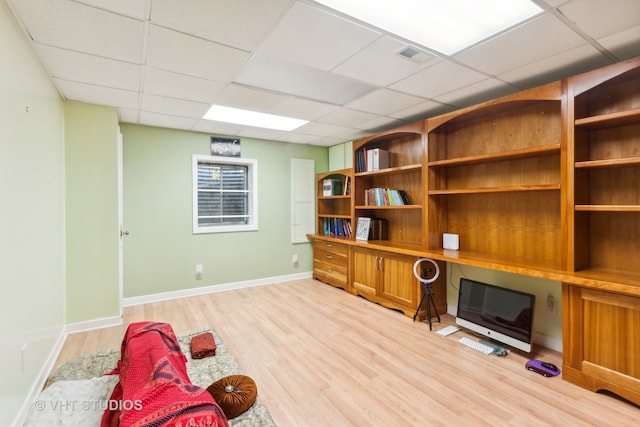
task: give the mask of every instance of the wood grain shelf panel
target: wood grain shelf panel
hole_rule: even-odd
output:
[[[596,129],[607,128],[617,126],[621,126],[640,123],[640,108],[637,108],[629,110],[576,119],[574,126],[587,129]]]
[[[380,209],[384,210],[405,209],[422,209],[422,205],[359,205],[355,206],[355,210],[363,210]]]
[[[484,188],[451,189],[441,190],[429,190],[428,195],[443,195],[466,194],[494,193],[511,192],[534,191],[549,191],[560,190],[560,184],[547,184],[543,185],[533,185],[511,186],[500,187]]]
[[[593,168],[608,167],[631,166],[640,165],[640,157],[625,157],[627,158],[608,159],[581,161],[575,162],[575,168]]]
[[[498,153],[492,153],[442,160],[432,161],[427,164],[431,167],[439,167],[461,165],[469,164],[493,162],[523,158],[542,156],[560,152],[560,144],[554,144],[537,147],[532,147],[521,149],[506,151]]]
[[[411,164],[402,166],[387,168],[374,171],[358,172],[354,175],[358,177],[375,176],[382,175],[395,174],[405,172],[411,172],[418,171],[422,168],[422,164]]]
[[[640,212],[640,205],[575,205],[575,211],[598,212]]]

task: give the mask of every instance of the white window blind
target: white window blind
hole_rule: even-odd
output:
[[[203,233],[257,230],[257,160],[236,158],[199,155],[194,155],[192,160],[193,178],[193,233]]]

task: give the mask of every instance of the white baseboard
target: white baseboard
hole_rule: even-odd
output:
[[[118,326],[122,324],[122,316],[112,316],[114,317],[102,318],[79,322],[70,323],[66,325],[66,330],[67,334],[82,332],[114,326]]]
[[[32,384],[28,394],[23,403],[11,426],[14,427],[20,427],[24,425],[31,406],[37,398],[44,386],[50,374],[64,344],[67,336],[66,327],[63,326],[51,350],[36,379]]]
[[[194,296],[227,291],[250,287],[266,285],[283,282],[308,278],[312,278],[312,271],[309,272],[280,276],[237,282],[193,288],[178,291],[174,291],[133,297],[124,298],[122,306],[126,307],[149,303]]]

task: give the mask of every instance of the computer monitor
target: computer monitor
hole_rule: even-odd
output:
[[[460,278],[456,323],[461,326],[491,339],[526,352],[530,352],[532,347],[532,331],[535,296],[530,294],[468,279]]]

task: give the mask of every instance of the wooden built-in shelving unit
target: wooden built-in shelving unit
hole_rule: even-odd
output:
[[[388,239],[364,242],[341,239],[340,254],[347,250],[347,271],[339,277],[347,290],[412,316],[419,296],[417,281],[411,278],[410,269],[416,259],[424,257],[555,280],[563,283],[563,378],[594,390],[607,389],[640,405],[640,289],[640,75],[640,57],[431,118],[353,142],[352,196],[339,199],[318,197],[318,218],[337,216],[349,219],[355,227],[359,216],[382,218],[388,223]],[[378,187],[403,189],[411,197],[410,205],[372,206],[365,204],[365,189]],[[389,166],[375,171],[358,171],[358,152],[378,148],[389,152]],[[442,233],[458,233],[460,240],[460,251],[443,250]],[[444,310],[443,278],[435,285],[440,295],[437,304]],[[320,234],[312,236],[315,243],[338,241]]]

